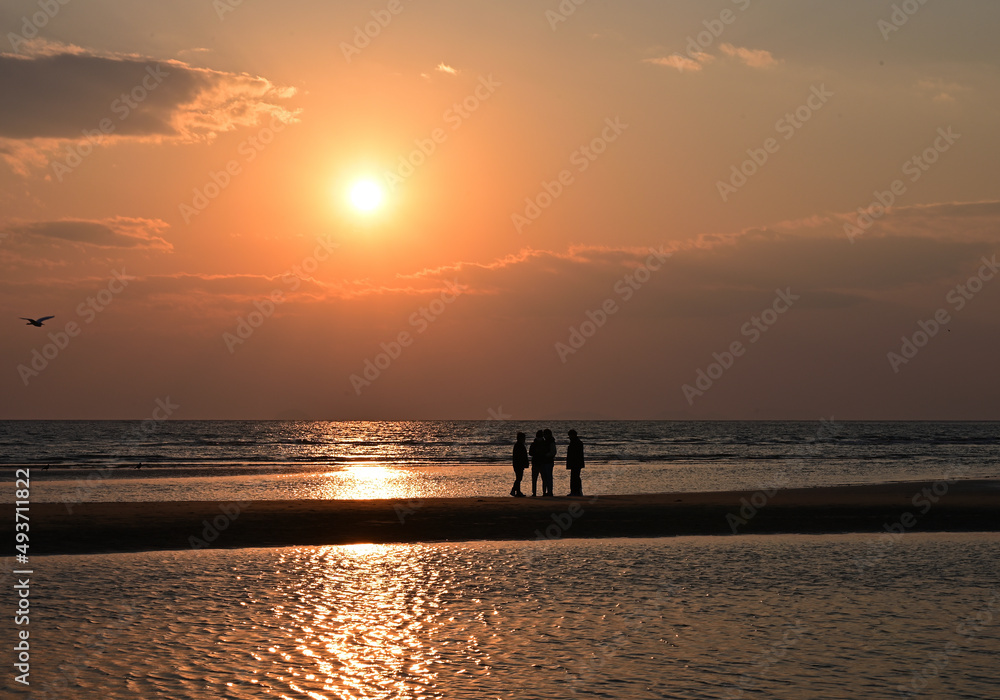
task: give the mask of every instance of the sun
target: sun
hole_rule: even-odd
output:
[[[349,198],[354,208],[362,212],[372,212],[376,210],[383,204],[384,198],[384,192],[379,184],[373,180],[367,179],[355,182],[350,189]]]

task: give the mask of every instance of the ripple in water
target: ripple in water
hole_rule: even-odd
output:
[[[871,536],[824,537],[761,537],[280,548],[34,558],[32,698],[302,698],[323,699],[444,698],[843,698],[900,696],[898,688],[922,689],[925,697],[995,697],[995,655],[1000,649],[999,535],[907,535],[860,575],[856,561],[871,554]]]

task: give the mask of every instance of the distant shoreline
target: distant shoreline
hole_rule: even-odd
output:
[[[971,480],[951,482],[917,482],[762,491],[739,491],[542,498],[435,498],[407,500],[324,500],[256,501],[246,503],[178,502],[79,503],[70,514],[62,503],[38,503],[31,506],[31,555],[72,554],[222,548],[463,541],[711,535],[873,533],[899,539],[909,532],[1000,531],[1000,480]],[[5,519],[5,537],[13,537],[13,519]]]

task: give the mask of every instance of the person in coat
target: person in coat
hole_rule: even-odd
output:
[[[527,448],[525,444],[526,437],[523,432],[518,432],[516,436],[516,441],[513,450],[512,461],[515,478],[513,485],[510,492],[510,496],[521,497],[526,496],[521,491],[520,487],[524,471],[527,467],[529,463]]]
[[[531,465],[532,489],[532,497],[537,496],[537,486],[538,480],[542,472],[542,465],[544,457],[545,447],[543,432],[542,430],[537,430],[535,438],[529,448],[528,453],[530,457]],[[544,492],[544,479],[543,481],[543,494]]]
[[[542,465],[543,496],[553,497],[553,472],[557,449],[553,433],[550,429],[543,430],[544,446],[544,458]]]
[[[576,431],[571,429],[568,433],[570,441],[567,448],[566,467],[570,472],[570,491],[569,496],[583,496],[582,485],[581,472],[584,467],[584,449],[582,441],[580,440]]]

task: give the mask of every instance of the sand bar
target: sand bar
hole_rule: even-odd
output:
[[[747,534],[877,532],[983,531],[1000,530],[1000,481],[971,481],[920,482],[781,490],[776,492],[723,492],[601,496],[578,498],[435,498],[411,500],[331,500],[255,501],[243,504],[208,502],[104,503],[63,504],[33,504],[30,509],[30,553],[34,555],[188,549],[193,545],[224,548],[299,545],[428,542],[478,540],[532,540],[540,537],[578,538],[682,536]],[[5,518],[6,542],[13,540],[13,517]]]

